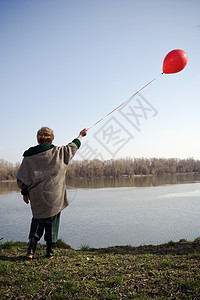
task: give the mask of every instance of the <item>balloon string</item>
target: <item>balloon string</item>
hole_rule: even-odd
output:
[[[87,131],[94,127],[95,126],[110,115],[115,111],[121,107],[121,106],[126,105],[124,104],[130,101],[130,100],[142,90],[152,83],[154,81],[164,73],[161,73],[152,80],[145,85],[141,88],[135,93],[130,97],[119,105],[114,109],[102,118],[96,122],[90,127],[87,130]]]

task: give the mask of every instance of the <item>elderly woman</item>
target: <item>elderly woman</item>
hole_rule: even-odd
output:
[[[58,233],[61,211],[68,206],[69,202],[68,201],[66,190],[65,175],[67,170],[67,166],[81,144],[81,138],[87,134],[87,130],[83,129],[77,138],[67,145],[59,147],[52,144],[54,137],[53,131],[47,127],[42,127],[37,133],[37,137],[38,145],[30,148],[23,153],[24,157],[17,174],[17,182],[23,196],[23,200],[28,204],[30,199],[31,208],[33,216],[29,236],[29,244],[26,259],[33,259],[37,243],[45,232],[44,238],[47,245],[46,257],[52,259],[54,255],[52,245],[57,242]]]

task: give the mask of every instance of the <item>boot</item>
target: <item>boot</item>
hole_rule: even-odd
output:
[[[52,246],[53,248],[53,243],[51,243],[47,242],[46,257],[46,258],[51,259],[53,259],[54,255],[54,252]]]
[[[37,244],[37,240],[33,237],[29,239],[29,243],[27,252],[26,259],[32,259],[34,255],[36,248]]]

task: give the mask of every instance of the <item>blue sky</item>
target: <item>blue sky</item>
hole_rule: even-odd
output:
[[[200,159],[200,141],[199,137],[200,121],[199,115],[200,107],[200,22],[199,18],[200,0],[171,0],[167,1],[157,0],[146,1],[124,0],[19,0],[0,0],[0,119],[1,132],[0,149],[0,158],[13,162],[21,161],[24,150],[36,144],[36,132],[42,126],[53,128],[55,135],[54,145],[64,145],[76,137],[81,129],[88,128],[136,92],[147,83],[161,73],[163,60],[166,54],[173,49],[183,49],[188,55],[188,63],[185,69],[179,73],[161,76],[142,91],[139,99],[133,98],[130,105],[138,104],[143,99],[148,107],[148,115],[140,117],[139,130],[118,110],[88,131],[87,137],[83,141],[82,146],[76,159],[99,158],[106,159],[132,157],[171,157]],[[115,136],[108,135],[110,129]]]

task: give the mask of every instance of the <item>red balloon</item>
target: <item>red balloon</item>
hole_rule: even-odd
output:
[[[182,70],[183,70],[186,65],[188,60],[188,56],[187,55],[183,50],[177,49],[175,50],[173,50],[166,55],[163,62],[163,73],[168,74],[172,73],[176,73]]]

